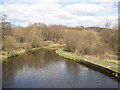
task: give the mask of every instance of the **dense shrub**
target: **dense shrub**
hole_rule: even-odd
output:
[[[13,52],[11,51],[16,50],[19,46],[18,41],[17,43],[16,39],[11,36],[5,36],[3,42],[3,50],[10,52]]]

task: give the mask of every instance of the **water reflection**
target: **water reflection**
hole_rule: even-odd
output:
[[[94,87],[116,87],[118,86],[118,82],[108,77],[107,76],[95,71],[77,63],[72,62],[64,59],[56,55],[52,51],[50,52],[43,50],[39,50],[39,51],[31,53],[29,53],[13,58],[12,58],[5,62],[3,62],[3,87],[6,88],[46,88],[56,88],[60,87],[67,88],[73,88],[78,87],[82,88],[89,87],[87,88]]]

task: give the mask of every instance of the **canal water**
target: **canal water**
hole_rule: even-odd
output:
[[[2,66],[3,64],[3,84],[2,82],[3,88],[118,88],[118,81],[117,81],[106,75],[97,71],[87,67],[81,64],[77,63],[71,61],[58,56],[52,51],[49,52],[45,50],[37,50],[39,51],[27,53],[23,55],[21,55],[17,57],[11,58],[8,60],[7,61],[3,61]]]

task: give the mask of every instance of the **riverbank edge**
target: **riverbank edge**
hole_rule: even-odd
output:
[[[43,48],[31,48],[33,49],[26,50],[26,49],[19,51],[16,52],[16,53],[8,55],[2,56],[1,56],[3,61],[13,57],[15,57],[28,52],[32,52]]]
[[[83,63],[83,64],[91,66],[92,64],[92,67],[98,68],[99,69],[104,70],[109,74],[112,76],[114,76],[116,78],[120,79],[120,72],[118,70],[110,68],[110,67],[106,65],[107,66],[103,65],[93,62],[89,61],[86,59],[77,58],[70,56],[70,52],[69,55],[65,50],[64,52],[63,48],[59,49],[55,50],[55,51],[57,55],[71,60],[78,63]],[[63,53],[63,52],[67,53],[67,55]],[[61,53],[61,51],[62,51],[62,52]],[[72,54],[71,53],[71,55],[72,55]]]
[[[13,57],[15,57],[28,52],[33,52],[40,49],[52,50],[56,50],[60,48],[56,46],[53,46],[57,44],[50,44],[52,45],[49,45],[41,47],[32,48],[28,50],[26,49],[18,51],[16,53],[8,55],[1,56],[3,61]],[[63,45],[59,45],[58,43],[58,46],[64,46],[64,43]]]

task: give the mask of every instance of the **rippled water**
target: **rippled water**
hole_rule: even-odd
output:
[[[118,82],[115,80],[105,75],[104,74],[89,68],[78,63],[73,62],[69,60],[62,58],[58,56],[52,51],[49,52],[44,50],[40,50],[33,53],[28,53],[23,55],[17,56],[19,57],[12,58],[5,62],[3,62],[3,88],[100,88],[117,88],[118,86]]]

